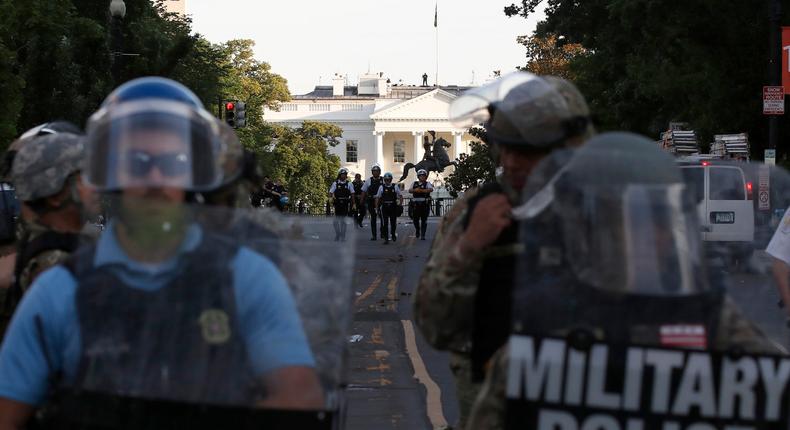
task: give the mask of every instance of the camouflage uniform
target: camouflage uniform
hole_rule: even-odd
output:
[[[505,390],[507,377],[508,359],[508,347],[504,345],[491,360],[492,365],[488,370],[487,375],[480,392],[474,403],[466,428],[472,430],[503,429],[505,421]],[[720,323],[715,342],[714,350],[726,350],[734,346],[738,346],[744,349],[747,353],[758,354],[776,354],[781,352],[749,321],[745,318],[732,300],[727,297],[722,310]]]
[[[474,401],[481,387],[480,383],[472,382],[473,367],[471,358],[475,304],[481,272],[487,258],[513,254],[520,251],[519,246],[499,247],[491,246],[482,252],[471,254],[463,252],[457,244],[464,232],[464,222],[469,215],[468,206],[475,193],[466,193],[463,198],[456,202],[451,213],[447,215],[434,241],[433,252],[424,268],[415,293],[415,321],[428,342],[436,348],[451,351],[451,368],[456,378],[457,394],[461,416],[459,426],[464,427]],[[545,77],[545,82],[553,88],[566,104],[562,109],[550,109],[541,105],[532,105],[526,113],[542,112],[537,117],[547,120],[550,128],[556,119],[556,114],[584,118],[590,114],[585,99],[570,82],[555,77]],[[594,134],[593,126],[589,123],[576,132],[574,143],[579,144]],[[502,184],[512,205],[519,202],[519,195],[505,184]],[[544,176],[551,177],[555,171],[545,172]],[[522,118],[516,113],[516,119]]]
[[[23,292],[26,292],[37,276],[44,271],[52,267],[62,263],[69,257],[70,253],[57,249],[50,249],[40,253],[28,261],[21,269],[18,282],[21,287]],[[22,222],[23,236],[20,236],[19,245],[19,249],[24,249],[24,246],[32,242],[51,229],[37,222]]]

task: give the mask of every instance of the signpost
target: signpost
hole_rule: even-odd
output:
[[[769,165],[765,164],[761,166],[760,165],[758,175],[759,179],[758,198],[758,209],[762,211],[770,211],[770,170]]]
[[[781,86],[763,86],[763,115],[784,115],[785,110],[784,95],[784,88]]]

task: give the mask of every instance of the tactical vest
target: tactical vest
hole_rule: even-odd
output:
[[[427,202],[428,195],[424,194],[418,194],[413,197],[412,196],[412,201],[416,203],[423,203]],[[425,190],[428,186],[428,182],[422,183],[418,182],[420,181],[415,181],[412,187],[412,189],[416,188]]]
[[[383,186],[382,194],[380,202],[388,205],[395,204],[397,200],[397,193],[395,189],[396,185],[392,184],[388,185],[384,184]]]
[[[348,189],[348,181],[343,181],[337,180],[335,183],[336,189],[335,187],[334,196],[335,200],[346,201],[350,199],[351,193]]]
[[[74,255],[65,265],[77,282],[76,303],[81,339],[81,354],[73,387],[77,389],[127,396],[215,404],[252,405],[261,389],[257,387],[239,325],[231,262],[240,248],[223,239],[207,235],[196,249],[179,257],[176,279],[154,292],[127,286],[115,272],[125,268],[117,266],[93,267],[96,246],[87,247]]]
[[[354,195],[357,196],[361,195],[362,191],[362,188],[364,184],[365,183],[361,181],[359,182],[352,182],[352,184],[354,188]]]
[[[380,187],[383,183],[382,180],[382,176],[377,179],[373,177],[370,177],[369,182],[367,193],[368,199],[372,201],[375,197]]]
[[[496,240],[485,252],[475,299],[472,339],[472,376],[474,381],[481,381],[484,377],[484,367],[486,363],[501,346],[505,344],[511,331],[511,294],[514,281],[515,266],[518,255],[518,224],[514,222],[500,234]],[[491,183],[483,186],[479,193],[470,199],[464,226],[465,230],[468,225],[470,217],[479,201],[489,195],[503,193],[503,189],[499,183]]]

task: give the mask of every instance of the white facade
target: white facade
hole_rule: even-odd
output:
[[[343,132],[340,144],[330,150],[341,159],[341,165],[349,169],[352,179],[354,173],[361,173],[364,179],[370,176],[370,168],[375,164],[380,165],[383,172],[390,172],[399,179],[407,162],[417,164],[424,155],[423,138],[431,130],[436,131],[437,138],[442,137],[453,145],[446,149],[451,160],[457,159],[462,153],[468,153],[469,142],[474,139],[463,130],[453,126],[448,119],[449,104],[466,88],[454,87],[435,88],[431,87],[391,86],[381,74],[368,74],[361,77],[359,86],[345,86],[343,76],[336,76],[332,86],[318,87],[311,93],[301,96],[295,96],[292,101],[282,104],[279,111],[268,110],[264,111],[264,120],[297,128],[306,120],[322,121],[334,124],[342,128]],[[441,184],[443,176],[452,173],[454,167],[448,166],[441,175],[433,174],[429,180]],[[413,169],[405,184],[416,178]],[[352,148],[355,142],[357,147],[356,162]]]

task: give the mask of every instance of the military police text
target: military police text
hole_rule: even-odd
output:
[[[731,355],[713,352],[630,346],[623,348],[595,343],[588,349],[576,349],[561,339],[538,339],[527,336],[515,336],[511,338],[510,365],[506,392],[510,407],[523,417],[516,426],[541,430],[710,430],[717,428],[731,429],[786,428],[787,383],[790,378],[790,359],[769,356]]]

